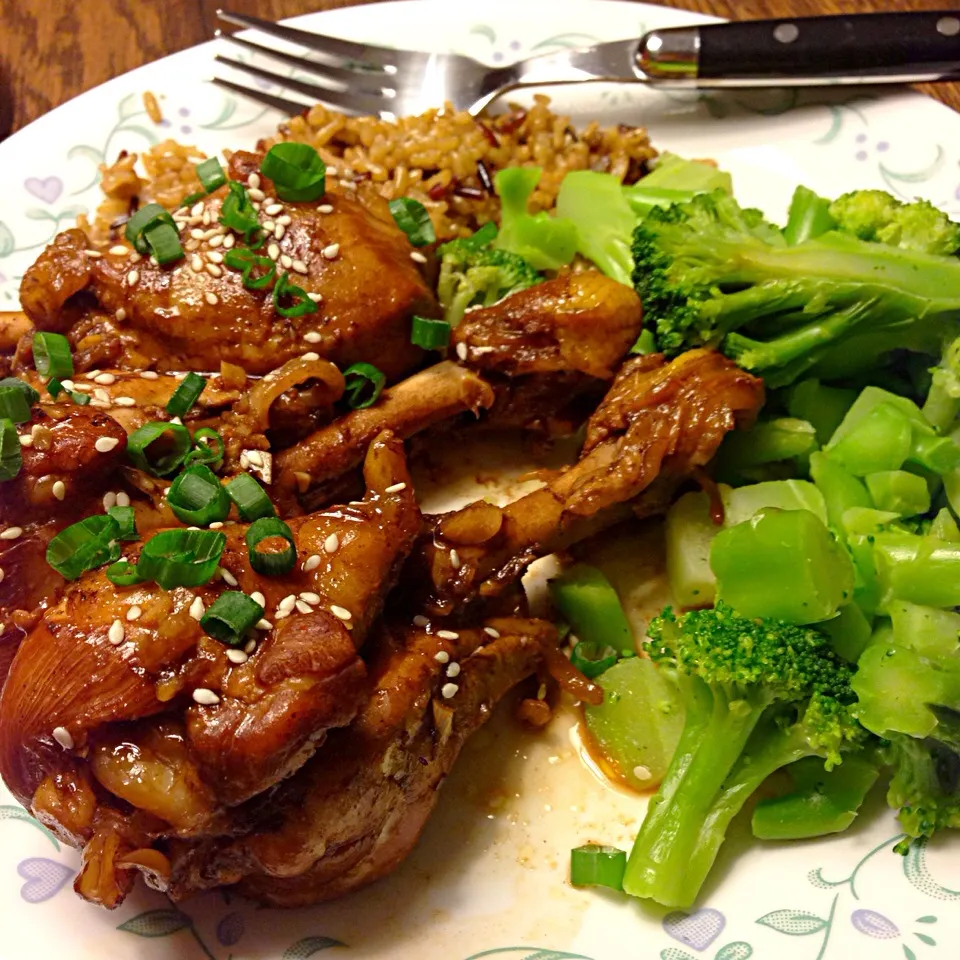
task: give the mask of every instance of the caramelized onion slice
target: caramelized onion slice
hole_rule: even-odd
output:
[[[272,405],[283,393],[295,386],[311,380],[317,381],[327,387],[328,395],[325,399],[327,403],[334,403],[342,396],[345,384],[342,374],[334,364],[324,359],[305,359],[301,357],[289,361],[257,382],[250,391],[247,403],[250,413],[254,416],[255,425],[261,430],[266,430],[269,425],[269,416]]]

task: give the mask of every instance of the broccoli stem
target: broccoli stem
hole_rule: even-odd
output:
[[[830,212],[831,201],[819,196],[807,187],[799,185],[794,192],[788,212],[788,219],[783,231],[784,238],[791,246],[819,236],[836,227],[836,222]]]

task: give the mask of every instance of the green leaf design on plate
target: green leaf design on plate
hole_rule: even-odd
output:
[[[906,960],[917,960],[916,955],[912,949],[906,945],[903,945],[903,950]]]
[[[153,131],[138,125],[123,124],[115,130],[115,134],[124,133],[131,133],[142,137],[151,145],[155,145],[158,141],[158,137]]]
[[[913,933],[920,941],[929,946],[936,946],[936,940],[928,935],[918,932]]]
[[[0,258],[8,256],[13,250],[15,246],[15,240],[12,232],[5,222],[0,221]]]
[[[715,960],[748,960],[753,954],[753,949],[751,945],[742,941],[728,943],[722,947],[715,956]]]
[[[931,915],[928,915],[918,918],[917,918],[915,922],[927,924],[936,923],[938,919],[937,917]]]
[[[344,943],[333,938],[320,936],[314,936],[300,940],[285,950],[282,956],[282,960],[304,960],[323,950],[335,947],[346,947]]]
[[[11,805],[2,805],[0,809],[0,820],[17,820],[28,824],[37,829],[48,838],[56,850],[60,851],[60,844],[52,833],[25,810],[19,807]],[[0,223],[0,256],[4,256],[2,244],[3,240],[3,232],[6,228],[5,224]]]
[[[684,951],[676,948],[670,947],[661,951],[660,956],[661,960],[695,960],[692,956]]]
[[[138,115],[144,114],[146,112],[142,102],[142,97],[135,93],[130,93],[118,103],[117,110],[120,121],[124,121]]]
[[[491,45],[496,43],[496,31],[492,26],[484,24],[478,24],[471,27],[468,34],[483,37],[489,41]]]
[[[787,935],[792,936],[805,936],[814,934],[824,929],[827,925],[827,920],[800,910],[790,909],[782,909],[766,914],[755,922]]]
[[[550,949],[541,949],[519,946],[512,946],[486,950],[466,958],[466,960],[480,960],[487,957],[512,955],[518,960],[591,960],[591,958],[578,954]],[[692,958],[671,958],[671,960],[692,960]]]
[[[192,921],[190,917],[178,910],[171,908],[159,908],[144,912],[119,925],[118,930],[147,938],[158,938],[165,937],[192,926]]]

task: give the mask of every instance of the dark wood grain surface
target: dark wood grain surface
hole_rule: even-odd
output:
[[[225,0],[67,0],[0,0],[0,138],[18,129],[60,103],[123,72],[212,37],[215,26],[215,11]],[[737,19],[877,11],[948,9],[957,5],[949,0],[659,0],[661,5]],[[356,0],[230,0],[231,8],[274,20],[314,10],[347,6]],[[925,92],[960,110],[960,83],[921,86]]]

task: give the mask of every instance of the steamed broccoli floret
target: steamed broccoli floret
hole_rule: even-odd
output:
[[[863,240],[841,230],[832,230],[788,247],[782,233],[755,210],[741,208],[731,197],[717,191],[665,209],[654,209],[636,229],[633,237],[634,283],[643,300],[647,324],[654,329],[659,347],[670,355],[701,345],[715,346],[749,370],[762,375],[770,387],[785,386],[805,375],[833,379],[876,366],[880,357],[898,347],[939,356],[944,343],[960,331],[960,260]]]
[[[894,771],[890,784],[887,798],[890,805],[899,809],[899,821],[910,838],[928,837],[942,829],[960,829],[960,745],[949,745],[933,739],[921,740],[905,736],[891,736],[886,756]],[[906,853],[906,843],[897,848]]]
[[[916,200],[910,203],[904,203],[885,191],[877,190],[859,190],[842,195],[830,205],[829,210],[839,229],[852,234],[863,240],[882,243],[908,250],[947,256],[955,254],[960,246],[960,224],[952,221],[941,211],[925,200]]]
[[[470,237],[456,239],[440,247],[441,267],[437,290],[439,300],[445,311],[444,317],[453,327],[459,323],[468,307],[477,305],[488,306],[511,294],[542,282],[544,277],[519,255],[495,248],[491,245],[497,234],[495,225],[488,224]]]
[[[669,608],[650,624],[646,651],[675,683],[686,706],[686,722],[674,758],[634,843],[623,882],[625,892],[670,906],[687,907],[693,903],[713,864],[729,824],[751,794],[773,772],[808,755],[824,758],[828,769],[840,763],[846,750],[861,746],[868,736],[852,715],[851,669],[832,652],[829,639],[816,629],[742,617],[721,603],[714,609],[693,611],[677,618]]]

